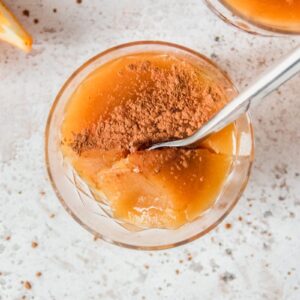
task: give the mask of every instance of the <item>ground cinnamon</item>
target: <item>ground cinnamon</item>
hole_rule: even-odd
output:
[[[186,137],[202,126],[214,114],[225,104],[226,100],[222,90],[207,79],[203,80],[203,75],[196,68],[185,62],[175,63],[169,68],[160,68],[148,60],[126,65],[126,72],[134,72],[138,78],[138,84],[132,98],[115,107],[108,113],[99,117],[98,121],[82,131],[74,134],[74,138],[70,145],[75,152],[79,154],[87,150],[94,149],[110,150],[115,149],[132,152],[158,142]],[[126,76],[125,72],[120,72],[119,76]]]

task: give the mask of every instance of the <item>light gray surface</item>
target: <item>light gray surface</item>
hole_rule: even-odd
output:
[[[0,250],[0,300],[29,299],[47,300],[88,299],[291,299],[300,299],[300,117],[300,77],[295,78],[267,99],[253,114],[256,137],[256,159],[249,186],[241,200],[229,217],[215,230],[203,238],[185,246],[162,252],[140,252],[119,248],[100,241],[94,241],[92,236],[71,219],[60,205],[51,188],[45,171],[43,152],[43,134],[48,111],[57,92],[72,71],[90,57],[113,45],[134,40],[151,39],[171,41],[190,47],[211,57],[231,75],[237,86],[241,88],[268,65],[298,43],[296,38],[262,38],[245,34],[225,25],[208,10],[200,0],[85,0],[79,5],[73,0],[7,0],[7,5],[11,6],[35,38],[34,50],[28,56],[6,44],[0,43]],[[20,282],[31,281],[32,289],[26,290]],[[22,9],[30,9],[30,18],[22,15]],[[39,242],[37,248],[31,248],[31,241]],[[226,223],[233,224],[231,229],[224,228]],[[35,275],[37,271],[43,272],[39,279]],[[40,19],[38,24],[33,23],[34,18]],[[57,13],[53,13],[52,8],[57,8]]]

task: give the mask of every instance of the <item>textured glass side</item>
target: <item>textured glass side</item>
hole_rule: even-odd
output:
[[[164,249],[184,244],[205,234],[217,225],[230,211],[239,198],[247,183],[253,156],[253,140],[251,123],[247,115],[243,116],[236,122],[237,136],[237,150],[235,162],[223,188],[213,207],[197,219],[175,230],[159,229],[144,229],[136,227],[113,218],[110,209],[105,200],[99,201],[100,196],[95,194],[89,187],[76,173],[68,162],[64,160],[60,148],[60,128],[63,120],[65,108],[70,96],[85,77],[102,64],[114,58],[130,53],[145,51],[157,51],[176,52],[189,57],[197,61],[213,75],[215,80],[223,83],[230,97],[236,93],[234,88],[229,79],[215,66],[209,60],[194,52],[176,45],[154,42],[140,43],[125,45],[102,54],[88,62],[71,76],[58,95],[50,113],[46,130],[46,162],[50,179],[54,189],[61,203],[74,219],[93,234],[109,242],[123,246],[138,249]]]

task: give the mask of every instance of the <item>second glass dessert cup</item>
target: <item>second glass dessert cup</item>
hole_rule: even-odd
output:
[[[244,15],[237,9],[228,4],[226,0],[203,0],[209,8],[211,10],[221,19],[226,23],[251,34],[266,36],[273,36],[296,35],[300,35],[300,30],[298,25],[296,29],[294,26],[286,26],[274,25],[266,23],[256,21],[255,17],[249,18]]]
[[[110,207],[99,199],[96,200],[93,192],[87,184],[83,181],[70,164],[65,160],[60,148],[61,144],[60,128],[64,118],[65,109],[70,97],[83,80],[92,72],[104,64],[112,60],[126,55],[149,51],[158,52],[173,53],[194,60],[204,73],[225,89],[228,98],[234,97],[236,90],[228,77],[215,65],[207,58],[196,52],[178,45],[162,42],[145,41],[126,44],[115,47],[100,54],[91,59],[78,69],[67,81],[59,93],[51,109],[46,128],[45,144],[46,163],[50,179],[57,196],[65,208],[75,220],[94,235],[114,244],[135,249],[154,250],[169,248],[184,244],[204,235],[220,223],[236,204],[247,184],[254,154],[253,135],[251,123],[248,115],[243,116],[235,122],[236,136],[235,148],[232,166],[220,192],[215,200],[214,205],[193,221],[184,225],[177,229],[151,229],[138,228],[113,217]]]

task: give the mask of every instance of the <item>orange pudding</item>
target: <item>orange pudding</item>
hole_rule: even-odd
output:
[[[222,0],[223,3],[229,7],[236,13],[252,22],[262,26],[276,30],[291,32],[300,32],[300,0],[242,0],[244,1],[236,0]]]
[[[85,78],[71,97],[66,107],[64,120],[61,129],[63,154],[83,180],[88,184],[98,200],[109,204],[114,217],[131,224],[145,228],[176,228],[196,218],[213,206],[230,171],[236,149],[235,128],[233,124],[190,149],[165,149],[146,151],[147,146],[153,143],[165,140],[184,137],[191,134],[228,102],[222,87],[216,85],[204,70],[192,60],[178,55],[155,52],[146,52],[125,56],[104,64]]]

